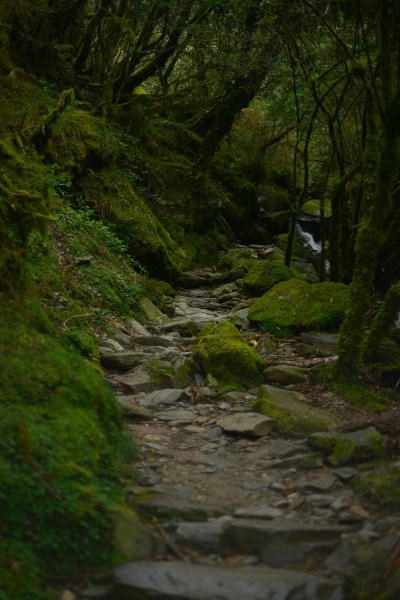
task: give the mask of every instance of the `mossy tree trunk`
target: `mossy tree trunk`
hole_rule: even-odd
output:
[[[374,319],[364,342],[362,350],[363,362],[369,362],[373,361],[376,355],[378,347],[384,336],[388,333],[394,322],[397,314],[400,308],[400,282],[395,282],[389,289],[385,296],[382,304]]]
[[[368,133],[365,150],[364,163],[364,183],[363,216],[356,239],[354,272],[350,288],[350,304],[341,328],[338,358],[336,373],[339,378],[345,380],[353,380],[360,368],[366,315],[371,306],[373,287],[379,252],[385,239],[385,224],[392,208],[392,186],[399,169],[399,150],[400,130],[398,117],[400,113],[400,92],[395,73],[395,55],[393,51],[397,33],[393,17],[397,10],[397,3],[392,0],[382,0],[380,10],[378,49],[380,88],[375,85],[376,73],[370,74],[374,78],[369,87],[370,104],[367,119]]]

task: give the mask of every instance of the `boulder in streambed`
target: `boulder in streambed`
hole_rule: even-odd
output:
[[[306,397],[298,392],[286,390],[267,385],[262,385],[259,390],[256,400],[254,404],[254,408],[264,415],[276,420],[276,430],[280,433],[295,437],[302,436],[306,436],[314,432],[326,431],[335,429],[341,424],[340,420],[327,413],[320,409],[312,407],[307,401]]]
[[[251,304],[248,317],[250,321],[258,324],[262,330],[272,333],[278,337],[282,337],[307,330],[316,329],[322,329],[329,330],[338,327],[342,321],[349,298],[349,292],[348,287],[341,283],[329,282],[310,284],[298,279],[292,279],[278,284]]]
[[[232,385],[236,387],[253,386],[262,381],[262,370],[266,365],[265,361],[248,344],[233,324],[225,321],[220,323],[207,325],[201,332],[198,343],[195,349],[194,356],[196,361],[206,373],[210,373],[223,385]]]

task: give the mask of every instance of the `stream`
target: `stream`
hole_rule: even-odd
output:
[[[352,490],[351,481],[359,472],[357,466],[330,467],[312,450],[305,439],[295,439],[272,433],[259,435],[252,431],[253,405],[257,388],[221,392],[217,382],[194,367],[191,385],[181,386],[173,377],[191,358],[195,337],[191,334],[208,323],[231,319],[249,341],[257,337],[257,351],[273,365],[297,365],[306,370],[333,359],[338,337],[332,334],[321,337],[327,350],[322,358],[320,354],[303,356],[300,350],[308,338],[281,340],[272,355],[268,335],[260,335],[246,317],[248,299],[235,282],[226,282],[226,274],[204,269],[186,274],[181,292],[173,298],[168,317],[150,304],[147,308],[148,319],[143,325],[134,320],[101,343],[100,351],[108,382],[123,407],[128,429],[139,443],[139,461],[132,466],[140,475],[133,491],[138,509],[149,523],[149,539],[143,543],[138,559],[116,567],[111,585],[90,586],[78,596],[83,599],[102,598],[117,600],[177,599],[185,600],[339,600],[347,598],[343,581],[351,570],[352,543],[384,543],[390,549],[399,544],[400,536],[389,531],[399,522],[397,517],[369,507]],[[305,392],[305,403],[315,401],[315,391],[308,385],[285,383],[285,389]],[[332,394],[320,392],[319,407],[337,402],[337,411],[346,410]],[[162,384],[155,384],[149,373],[149,364],[167,374]],[[252,246],[253,255],[259,257],[265,254],[264,246]],[[228,415],[233,422],[229,429],[225,426]]]

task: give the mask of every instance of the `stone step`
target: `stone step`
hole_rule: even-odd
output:
[[[344,600],[345,597],[341,581],[295,571],[273,569],[265,567],[247,566],[231,568],[201,565],[177,561],[161,562],[133,562],[118,567],[114,573],[114,585],[111,597],[115,600],[145,600],[149,599],[166,600],[329,600]]]
[[[270,567],[283,568],[292,567],[315,566],[321,563],[330,553],[334,551],[344,535],[350,531],[349,527],[337,525],[310,524],[280,519],[273,520],[273,510],[270,506],[271,517],[263,518],[257,518],[257,512],[254,512],[256,518],[231,518],[227,516],[206,522],[180,522],[173,534],[173,541],[181,547],[197,550],[206,553],[214,553],[226,557],[233,555],[249,555],[253,556]],[[265,507],[264,513],[268,514]]]

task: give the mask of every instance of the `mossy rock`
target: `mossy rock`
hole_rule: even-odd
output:
[[[248,320],[260,325],[263,331],[267,331],[279,337],[312,329],[320,329],[331,330],[337,328],[342,321],[349,298],[349,292],[347,287],[342,283],[327,282],[316,284],[310,284],[298,279],[294,279],[279,283],[250,305]]]
[[[272,365],[274,366],[267,367],[264,371],[264,375],[268,381],[280,384],[281,385],[286,385],[303,383],[308,380],[309,370],[305,368],[289,365]]]
[[[289,209],[290,205],[290,198],[288,190],[284,188],[280,187],[272,182],[268,182],[263,184],[260,189],[261,194],[259,204],[265,211],[284,211]]]
[[[353,406],[357,406],[369,409],[374,412],[381,412],[388,408],[389,404],[389,398],[376,392],[375,390],[354,384],[333,384],[330,389],[338,396],[342,398]]]
[[[275,419],[277,423],[276,430],[280,433],[295,437],[299,437],[306,436],[314,432],[330,430],[334,429],[340,425],[340,421],[322,410],[313,407],[308,404],[306,398],[301,394],[293,391],[285,390],[263,384],[259,389],[257,397],[254,404],[254,408],[266,416]]]
[[[293,258],[303,259],[305,255],[305,250],[303,242],[296,233],[293,241],[292,254]],[[288,233],[283,233],[274,237],[274,241],[277,247],[284,251],[286,251],[288,239]]]
[[[312,199],[307,201],[303,205],[301,209],[301,214],[314,217],[320,217],[320,199]],[[332,213],[331,209],[331,205],[329,200],[325,200],[324,205],[324,211],[325,217],[330,217]]]
[[[357,462],[363,462],[380,459],[384,458],[385,448],[385,444],[383,436],[373,427],[349,433],[318,432],[309,436],[308,441],[311,447],[319,450],[328,457],[329,462],[336,466]]]
[[[111,507],[111,512],[113,520],[113,536],[114,556],[115,562],[150,559],[155,555],[165,551],[165,544],[162,543],[161,539],[152,534],[149,529],[147,529],[134,510],[124,505],[115,505]]]
[[[126,244],[131,255],[142,262],[153,276],[160,277],[175,278],[187,265],[188,259],[185,253],[172,239],[169,234],[141,197],[133,188],[125,173],[111,168],[86,177],[82,183],[87,199],[91,205],[95,207],[102,220],[109,224]]]
[[[84,173],[89,169],[98,169],[108,162],[113,162],[118,152],[118,139],[111,129],[106,127],[102,121],[86,111],[69,106],[60,115],[51,128],[51,135],[47,143],[46,152],[49,158],[66,170],[76,174]]]
[[[255,295],[259,295],[264,293],[276,285],[277,283],[291,279],[296,276],[294,269],[286,267],[281,257],[274,257],[269,259],[255,261],[251,261],[251,265],[241,284],[246,291]]]
[[[222,385],[242,387],[256,385],[262,381],[262,370],[266,365],[265,361],[250,347],[233,324],[226,322],[215,324],[208,324],[201,332],[195,352],[195,358],[200,364],[204,372],[212,374]]]
[[[400,510],[400,466],[397,464],[382,464],[376,466],[370,471],[361,473],[354,479],[354,485],[356,492],[383,507],[395,510]]]
[[[229,271],[230,278],[235,279],[244,277],[248,271],[254,259],[252,259],[252,252],[250,248],[232,248],[223,254],[218,264],[219,268],[226,271]]]

